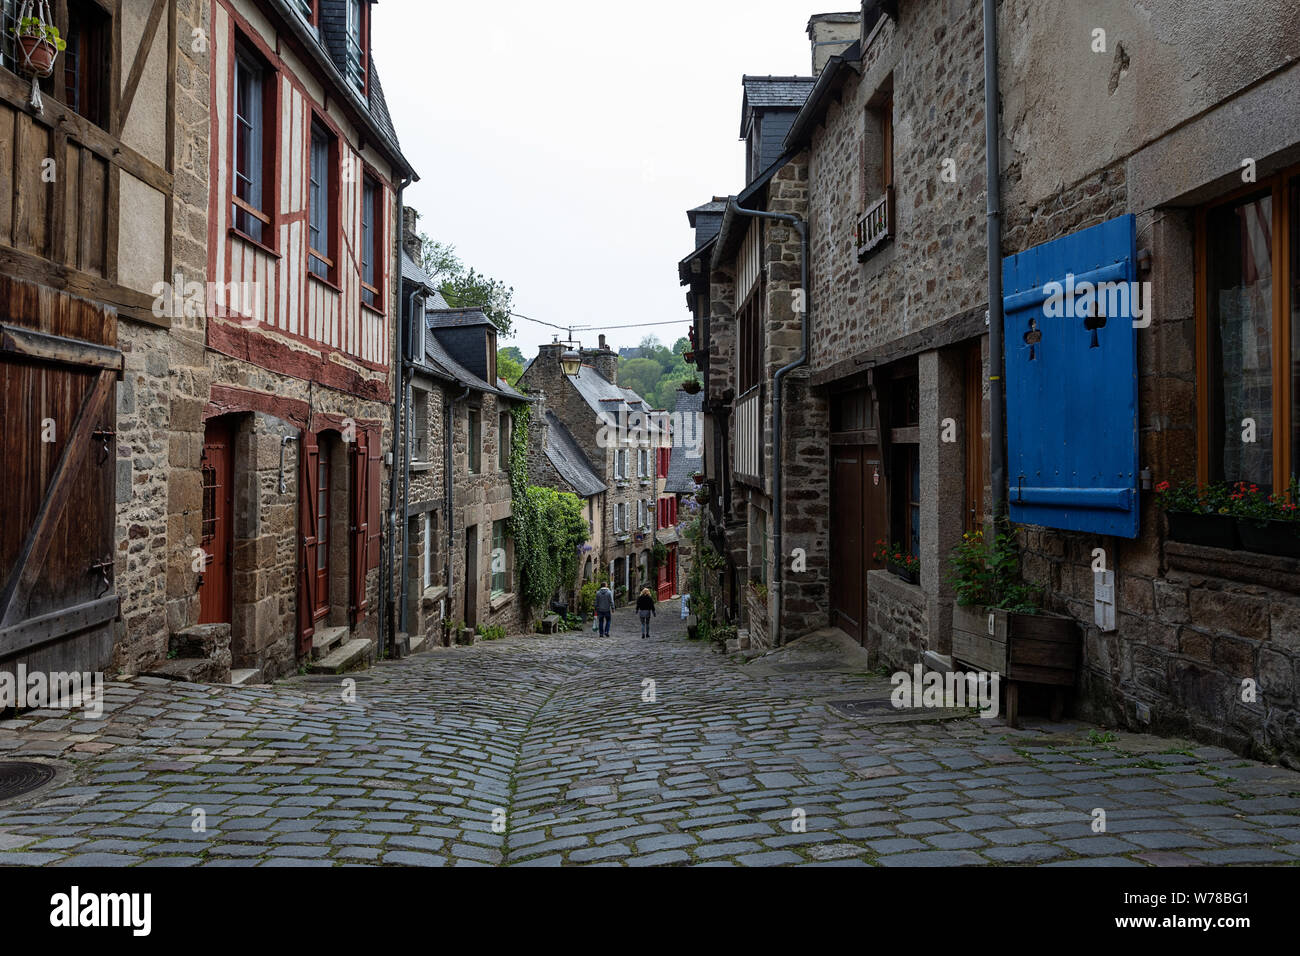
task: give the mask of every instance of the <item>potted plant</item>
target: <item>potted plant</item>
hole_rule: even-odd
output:
[[[950,579],[956,598],[952,618],[952,658],[978,670],[1001,675],[1007,686],[1006,716],[1013,727],[1018,723],[1016,682],[1046,684],[1062,688],[1074,685],[1080,645],[1079,627],[1072,618],[1040,609],[1041,589],[1022,580],[1018,544],[1013,527],[1004,518],[996,527],[991,543],[981,530],[966,533],[950,559]],[[1055,720],[1063,707],[1063,694],[1054,694],[1052,713]]]
[[[1241,546],[1248,551],[1286,557],[1300,558],[1300,508],[1296,505],[1300,497],[1300,489],[1294,477],[1285,495],[1266,495],[1256,485],[1239,482],[1230,491],[1229,498],[1236,523],[1236,529]]]
[[[26,71],[38,77],[46,77],[52,74],[57,53],[66,49],[66,41],[63,40],[57,27],[47,22],[40,16],[24,16],[11,30],[16,39],[20,53],[19,62]]]
[[[693,364],[695,360],[695,354],[693,350],[683,352],[682,356],[684,363]]]
[[[696,378],[692,378],[682,382],[680,388],[688,394],[696,394],[702,389],[702,383]]]
[[[705,473],[701,471],[694,471],[691,476],[694,483],[698,486],[703,485],[706,479]]]
[[[1185,482],[1175,486],[1166,480],[1159,483],[1155,489],[1157,506],[1166,514],[1170,539],[1181,542],[1225,549],[1237,549],[1239,545],[1236,519],[1233,514],[1233,503],[1227,486],[1221,483],[1213,483],[1202,486]]]
[[[919,558],[903,550],[900,544],[889,545],[884,539],[877,541],[877,547],[873,554],[873,558],[877,561],[885,564],[890,572],[911,584],[919,584],[920,568],[920,562]]]

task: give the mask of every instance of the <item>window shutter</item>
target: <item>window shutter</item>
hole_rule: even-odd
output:
[[[319,471],[319,451],[317,435],[302,432],[299,467],[300,555],[298,598],[298,653],[300,657],[310,652],[314,628],[315,588],[316,584]]]
[[[1134,538],[1138,535],[1138,404],[1137,335],[1133,323],[1137,292],[1135,216],[1127,215],[1009,257],[1003,262],[1008,471],[1010,514],[1014,521],[1047,527]]]

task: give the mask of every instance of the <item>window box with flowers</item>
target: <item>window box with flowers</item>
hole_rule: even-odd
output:
[[[1156,485],[1156,503],[1167,515],[1170,539],[1190,544],[1300,559],[1300,490],[1294,477],[1285,494],[1267,494],[1256,485],[1245,482],[1213,483],[1203,486],[1186,483],[1174,486],[1167,480]]]
[[[904,551],[900,544],[889,545],[885,540],[881,539],[877,543],[876,549],[873,553],[873,557],[876,561],[884,564],[891,573],[913,585],[919,584],[920,570],[920,559]]]

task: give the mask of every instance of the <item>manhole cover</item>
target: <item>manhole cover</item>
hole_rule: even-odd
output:
[[[0,801],[19,796],[34,790],[51,781],[55,775],[55,768],[44,764],[27,762],[0,762]]]
[[[849,716],[899,715],[924,712],[925,708],[897,708],[889,698],[878,698],[876,699],[863,699],[833,702],[833,707]]]

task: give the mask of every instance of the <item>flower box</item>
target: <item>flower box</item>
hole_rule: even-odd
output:
[[[1300,558],[1300,524],[1294,521],[1262,520],[1239,518],[1236,522],[1236,532],[1242,548],[1256,553],[1295,558]]]
[[[689,394],[695,394],[701,391],[702,385],[698,380],[683,381],[680,386],[681,390]]]
[[[986,607],[953,605],[952,614],[952,656],[955,661],[980,671],[999,674],[1007,689],[1006,719],[1013,726],[1018,726],[1018,682],[1050,685],[1061,688],[1073,686],[1076,680],[1081,642],[1079,628],[1073,617],[1045,612],[1027,614]],[[1052,719],[1059,719],[1064,697],[1058,694],[1053,699]]]
[[[1227,515],[1169,511],[1166,515],[1168,522],[1170,538],[1175,541],[1202,546],[1233,550],[1240,548],[1238,533],[1238,520]]]
[[[919,584],[920,575],[919,568],[910,568],[899,562],[889,561],[887,564],[887,570],[891,573],[910,584],[916,585]]]

